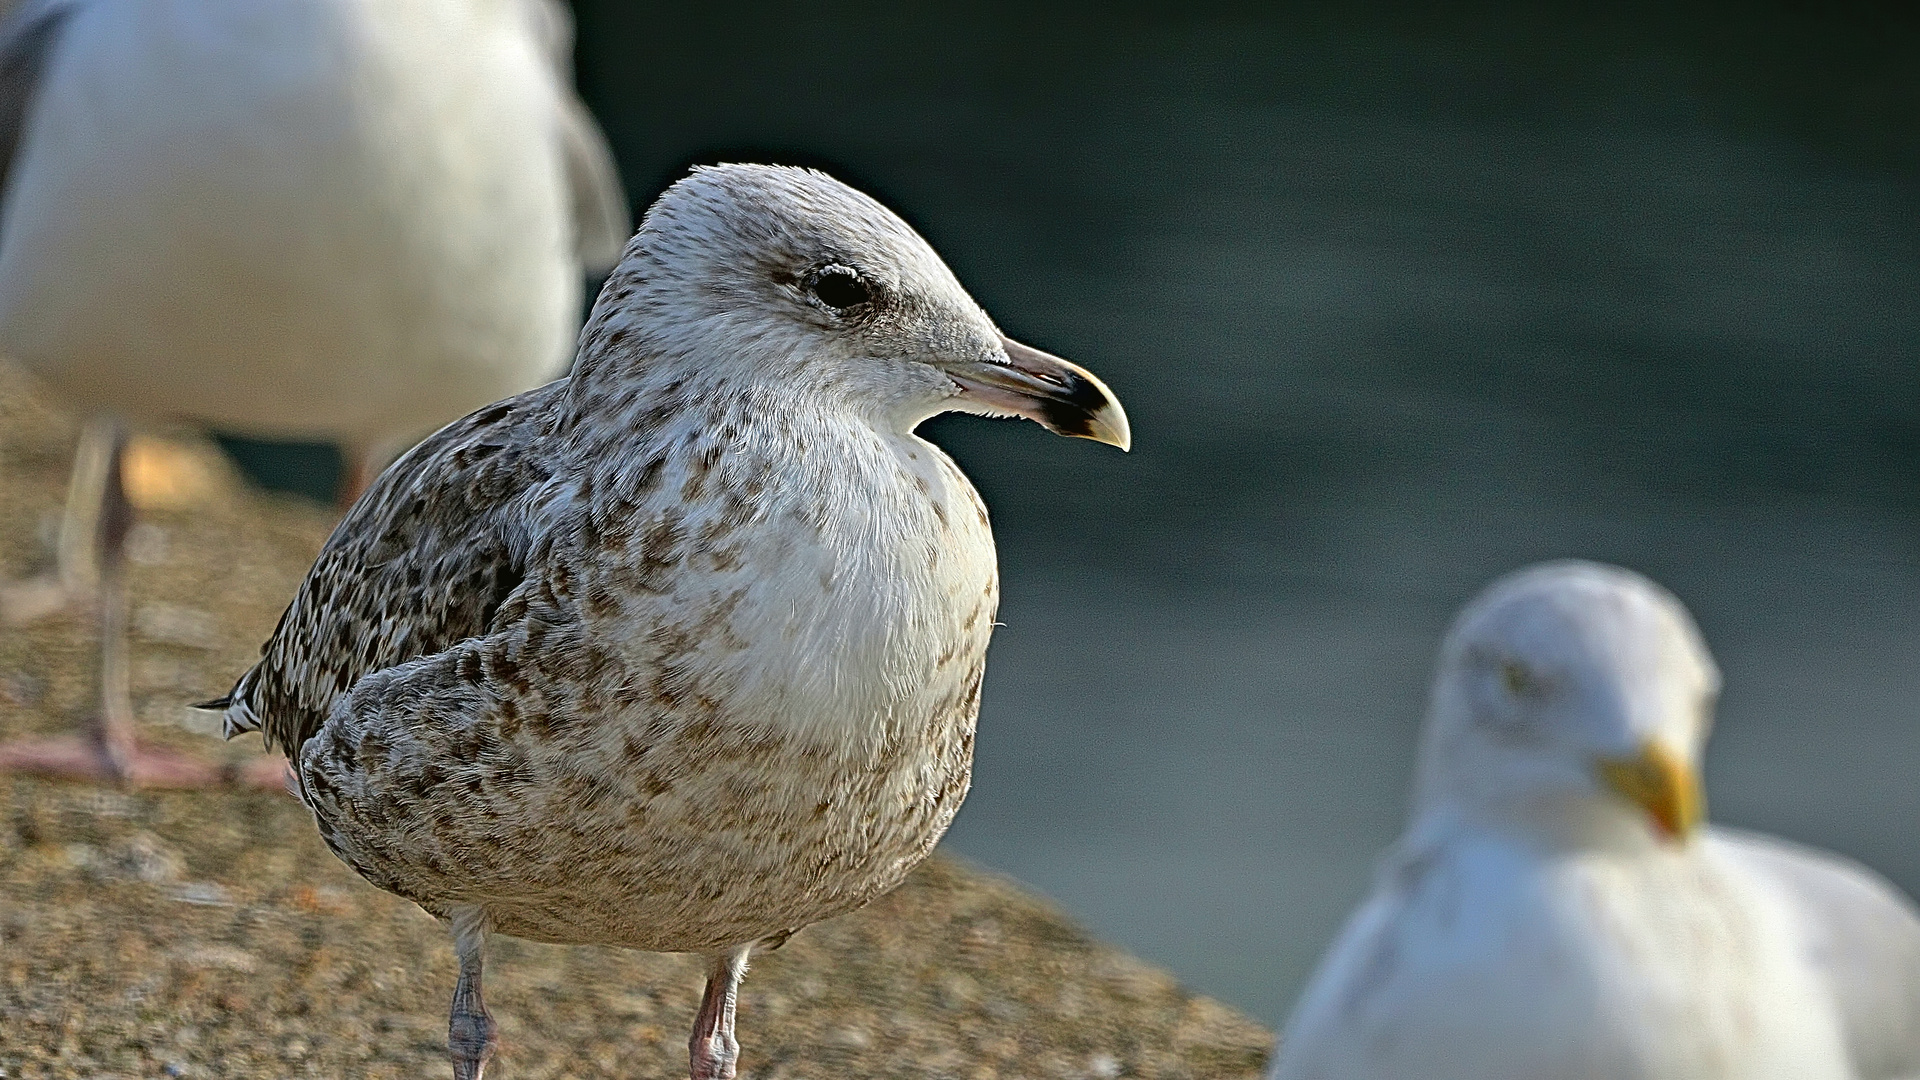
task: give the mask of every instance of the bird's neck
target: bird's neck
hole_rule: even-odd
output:
[[[778,380],[756,377],[752,372],[724,365],[705,367],[690,363],[582,364],[569,379],[563,406],[563,427],[569,429],[589,424],[618,431],[626,438],[643,444],[673,438],[682,441],[702,430],[719,431],[724,425],[763,420],[770,424],[823,412],[827,404],[814,395]]]
[[[1636,853],[1661,849],[1663,845],[1641,814],[1631,808],[1614,805],[1612,800],[1568,794],[1492,801],[1442,797],[1419,803],[1406,834],[1406,842],[1425,849],[1469,838],[1492,839],[1545,852],[1599,852]]]
[[[727,601],[726,632],[749,646],[705,659],[713,683],[731,687],[730,716],[761,719],[787,737],[857,757],[920,735],[932,714],[971,724],[970,684],[986,647],[998,594],[992,540],[980,499],[946,455],[913,435],[890,431],[834,403],[830,395],[782,392],[764,384],[659,373],[625,384],[578,388],[564,437],[576,485],[594,485],[589,502],[627,516],[640,531],[659,527],[684,540],[683,573],[674,583],[678,595],[746,596],[747,602]]]

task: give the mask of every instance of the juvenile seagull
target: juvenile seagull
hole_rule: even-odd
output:
[[[403,445],[476,407],[551,379],[568,361],[578,323],[583,270],[610,267],[629,233],[626,202],[603,137],[571,88],[571,22],[557,0],[22,0],[0,25],[0,353],[32,370],[89,415],[70,490],[56,578],[0,596],[13,620],[97,592],[101,613],[102,698],[92,738],[0,747],[0,765],[133,783],[194,784],[214,778],[206,765],[137,746],[128,697],[122,543],[131,515],[119,482],[124,420],[185,421],[268,438],[342,442],[364,477]]]
[[[1687,611],[1661,587],[1629,571],[1579,561],[1535,566],[1495,583],[1460,615],[1443,645],[1419,759],[1412,823],[1305,992],[1281,1042],[1275,1080],[1449,1080],[1891,1080],[1920,1077],[1920,914],[1895,888],[1857,863],[1764,836],[1705,826],[1698,768],[1720,679]]]
[[[985,654],[997,601],[997,570],[987,511],[962,472],[914,428],[943,411],[1032,418],[1053,431],[1128,448],[1128,419],[1106,386],[1080,367],[1004,338],[923,239],[878,203],[816,171],[733,164],[696,170],[656,201],[594,306],[573,376],[481,410],[435,434],[388,469],[336,530],[257,663],[222,702],[229,734],[257,730],[297,761],[300,790],[331,850],[371,881],[449,922],[460,960],[449,1034],[456,1077],[479,1077],[496,1041],[480,992],[486,935],[706,954],[710,974],[689,1046],[694,1080],[735,1076],[734,1000],[751,948],[859,906],[895,885],[932,850],[965,796]]]

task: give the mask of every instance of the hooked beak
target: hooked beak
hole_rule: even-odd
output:
[[[1634,756],[1599,759],[1595,767],[1603,784],[1645,811],[1662,834],[1671,839],[1684,841],[1704,818],[1704,800],[1700,781],[1679,755],[1660,742],[1647,741]]]
[[[1092,373],[1068,361],[1001,336],[1007,361],[958,364],[945,369],[961,390],[961,397],[997,413],[1008,413],[1030,418],[1056,434],[1090,439],[1128,450],[1132,439],[1125,411],[1107,386]]]

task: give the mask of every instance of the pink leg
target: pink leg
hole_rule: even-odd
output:
[[[735,1080],[739,1047],[734,1032],[738,987],[747,967],[750,945],[710,958],[709,975],[690,1041],[690,1080]]]
[[[483,915],[476,909],[468,908],[455,913],[452,920],[459,963],[459,974],[450,1010],[449,1047],[455,1080],[482,1080],[486,1065],[498,1048],[497,1028],[482,999],[481,986],[486,932]]]
[[[82,584],[69,585],[67,595],[92,595],[96,602],[99,645],[98,712],[87,737],[28,740],[0,744],[0,772],[12,771],[123,786],[197,788],[236,783],[285,786],[278,778],[285,768],[241,769],[231,775],[218,765],[191,756],[141,744],[136,737],[129,682],[128,597],[123,546],[134,514],[121,481],[121,460],[125,444],[125,430],[109,419],[89,423],[70,498],[98,503],[81,528],[91,532],[96,560],[85,573],[62,574]],[[62,562],[85,560],[78,552],[86,546],[63,539]]]
[[[34,578],[0,584],[0,621],[9,626],[29,624],[73,606],[91,603],[99,590],[101,519],[105,506],[108,473],[118,464],[119,424],[109,416],[96,416],[85,425],[75,452],[59,531],[54,570]]]

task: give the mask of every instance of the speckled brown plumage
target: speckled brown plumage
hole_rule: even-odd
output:
[[[546,463],[532,445],[538,422],[527,422],[551,400],[555,386],[546,386],[463,418],[430,437],[394,466],[337,527],[267,645],[260,663],[243,676],[223,707],[232,707],[228,733],[261,729],[268,744],[297,759],[301,746],[320,730],[333,703],[363,675],[432,653],[486,631],[500,605],[525,576],[525,529],[510,515],[509,501],[547,479]]]
[[[878,205],[816,173],[731,166],[697,173],[657,203],[589,319],[575,376],[487,408],[439,432],[385,473],[336,530],[257,664],[224,702],[230,733],[258,729],[297,761],[300,790],[329,846],[367,879],[450,920],[472,955],[476,1004],[479,942],[489,930],[540,940],[709,953],[726,1001],[752,945],[855,907],[897,884],[933,847],[963,800],[998,582],[986,510],[955,464],[911,430],[925,416],[952,409],[1058,415],[1124,443],[1124,415],[1089,374],[1001,338],[921,240]],[[731,1076],[731,1011],[715,1009],[708,1052],[695,1037],[695,1075]],[[485,1026],[456,994],[455,1059],[484,1062]]]
[[[688,661],[704,648],[744,648],[726,637],[741,591],[716,589],[688,608],[667,576],[688,566],[743,577],[743,530],[769,516],[744,501],[750,475],[771,470],[772,461],[722,462],[708,441],[672,444],[579,499],[592,480],[565,467],[565,441],[553,436],[565,382],[489,408],[446,429],[395,466],[335,533],[257,665],[235,688],[234,713],[256,715],[267,738],[301,762],[301,785],[331,846],[372,881],[443,915],[465,896],[514,897],[488,904],[492,928],[541,941],[597,941],[657,950],[704,951],[755,940],[846,910],[894,884],[930,849],[964,796],[985,643],[995,600],[990,567],[956,622],[945,684],[920,715],[855,748],[797,742],[728,715],[725,693]],[[634,651],[616,650],[601,623],[633,618],[649,608]],[[735,494],[703,509],[685,499],[707,484]],[[625,885],[529,889],[528,883],[585,879]],[[821,503],[788,507],[792,519],[826,513]],[[329,710],[348,718],[321,734]],[[634,558],[598,562],[618,550]]]

